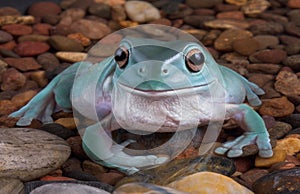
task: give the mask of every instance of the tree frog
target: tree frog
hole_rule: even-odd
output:
[[[52,122],[51,114],[58,110],[69,111],[73,109],[88,118],[97,121],[86,128],[83,137],[83,147],[89,157],[97,161],[105,161],[106,164],[123,169],[130,169],[161,164],[168,160],[167,156],[153,155],[155,154],[132,156],[122,150],[131,142],[129,141],[116,145],[111,139],[108,133],[121,127],[150,132],[155,128],[158,132],[168,132],[176,130],[187,130],[199,124],[206,124],[210,121],[219,119],[209,112],[214,109],[216,104],[221,105],[224,109],[224,119],[234,119],[241,128],[245,130],[244,134],[233,141],[227,142],[214,151],[218,154],[225,154],[229,157],[237,157],[242,155],[244,146],[251,144],[257,144],[259,151],[259,156],[267,158],[273,155],[268,132],[262,119],[249,105],[243,103],[246,98],[250,105],[257,106],[262,104],[257,95],[265,94],[263,90],[237,73],[223,66],[217,64],[207,49],[199,43],[181,40],[168,41],[131,37],[125,37],[120,43],[113,56],[107,58],[99,63],[83,62],[74,64],[57,76],[39,93],[26,105],[19,110],[11,114],[12,117],[20,117],[16,125],[25,126],[30,124],[33,119],[38,119],[45,123]],[[211,98],[211,94],[220,90],[212,90],[217,86],[222,89],[222,97]],[[181,96],[181,100],[176,100],[175,96]],[[88,111],[92,109],[96,111]]]

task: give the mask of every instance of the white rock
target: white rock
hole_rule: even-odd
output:
[[[159,10],[156,8],[151,4],[147,2],[141,1],[127,1],[125,4],[125,9],[127,14],[130,19],[136,22],[143,23],[155,20],[161,18]]]

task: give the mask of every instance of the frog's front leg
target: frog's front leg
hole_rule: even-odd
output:
[[[241,156],[243,153],[242,147],[252,144],[257,144],[259,151],[259,156],[266,158],[271,157],[273,154],[272,147],[270,143],[269,135],[264,123],[264,122],[257,112],[255,111],[249,106],[245,104],[226,104],[226,115],[235,120],[239,125],[242,128],[246,131],[243,135],[232,141],[227,142],[222,145],[223,146],[218,148],[214,151],[218,154],[225,154],[228,150],[227,157],[236,157]]]
[[[157,165],[161,164],[167,161],[169,158],[165,156],[159,157],[155,155],[151,155],[133,156],[126,153],[123,150],[126,146],[132,142],[132,140],[128,140],[120,144],[115,144],[110,136],[106,131],[111,131],[103,129],[106,127],[111,128],[112,123],[111,122],[112,118],[111,113],[99,123],[97,123],[86,128],[83,137],[83,147],[88,156],[96,162],[103,164],[107,166],[117,168],[125,173],[130,174],[137,172],[138,168],[150,166]]]

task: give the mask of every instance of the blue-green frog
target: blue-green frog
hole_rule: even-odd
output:
[[[124,147],[129,144],[130,140],[120,144],[115,144],[112,140],[109,132],[119,128],[123,128],[148,132],[171,132],[177,130],[186,130],[220,119],[233,119],[245,131],[243,135],[232,141],[225,143],[214,151],[218,154],[225,154],[229,157],[240,157],[243,153],[242,147],[255,143],[258,147],[260,156],[267,158],[273,155],[268,132],[262,118],[247,104],[242,102],[247,99],[249,105],[256,106],[262,104],[257,95],[263,95],[264,91],[235,72],[223,66],[218,65],[206,48],[199,43],[181,40],[165,41],[143,38],[125,37],[120,43],[113,56],[107,58],[99,63],[83,62],[72,65],[56,77],[24,107],[9,116],[20,118],[16,125],[25,126],[30,124],[33,119],[38,119],[44,123],[52,122],[52,113],[58,110],[70,111],[74,109],[86,117],[97,122],[86,127],[83,137],[83,147],[89,157],[98,162],[103,161],[108,165],[126,170],[162,164],[168,160],[168,156],[156,154],[134,156],[124,152]],[[212,114],[217,109],[224,109],[224,115]]]

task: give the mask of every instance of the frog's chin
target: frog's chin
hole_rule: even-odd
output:
[[[134,95],[142,96],[147,97],[154,97],[152,98],[159,97],[164,97],[181,96],[188,95],[197,94],[205,92],[209,92],[210,88],[217,81],[214,79],[204,84],[193,86],[178,88],[162,90],[147,90],[136,88],[137,87],[134,88],[125,84],[118,82],[116,86],[125,91]]]

